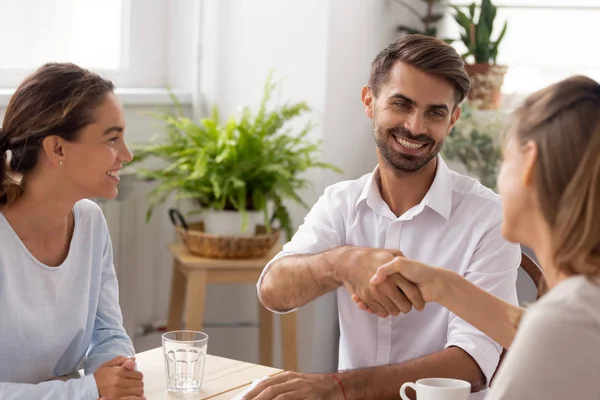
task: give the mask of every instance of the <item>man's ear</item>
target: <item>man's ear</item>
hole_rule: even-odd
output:
[[[451,132],[456,123],[459,119],[461,114],[461,110],[460,106],[457,106],[450,116],[450,122],[448,128],[448,134]]]
[[[373,117],[373,108],[375,104],[375,100],[372,91],[368,86],[364,86],[362,89],[361,94],[362,101],[365,108],[365,112],[368,117],[372,119]]]

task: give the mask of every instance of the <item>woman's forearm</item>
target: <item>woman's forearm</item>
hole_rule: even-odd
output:
[[[71,379],[64,382],[53,380],[35,384],[0,382],[0,399],[7,400],[70,400],[74,399],[89,400],[93,400],[98,399],[99,395],[94,375],[87,375],[79,379]]]
[[[440,270],[441,275],[438,283],[440,287],[439,296],[436,301],[484,333],[505,348],[509,348],[514,338],[519,319],[523,311],[521,307],[515,306],[483,290],[456,273],[445,270]]]

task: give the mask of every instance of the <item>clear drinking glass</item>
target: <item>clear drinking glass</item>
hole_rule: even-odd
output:
[[[201,332],[181,330],[183,331],[174,331],[163,334],[162,339],[163,355],[164,353],[167,388],[168,392],[187,393],[195,393],[201,391],[207,349],[208,335]]]

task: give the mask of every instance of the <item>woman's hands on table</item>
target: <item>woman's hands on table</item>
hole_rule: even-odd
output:
[[[144,399],[143,376],[141,372],[135,370],[135,359],[119,356],[101,365],[94,374],[99,393],[101,400],[139,400]]]

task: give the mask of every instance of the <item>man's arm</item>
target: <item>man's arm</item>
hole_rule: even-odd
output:
[[[282,251],[266,265],[257,284],[258,298],[265,307],[275,312],[289,312],[313,300],[322,295],[338,288],[341,284],[334,269],[335,262],[334,258],[339,254],[339,247],[344,244],[336,226],[336,214],[331,211],[332,193],[329,187],[306,216],[303,223],[289,242],[285,244]]]
[[[284,256],[274,261],[269,267],[268,273],[263,276],[259,289],[259,298],[262,304],[269,309],[284,312],[300,307],[323,295],[336,289],[342,285],[336,266],[338,257],[344,248],[340,247],[315,254],[300,254]]]
[[[397,251],[391,250],[365,248],[345,245],[343,213],[331,205],[336,203],[330,190],[326,189],[325,193],[312,208],[294,236],[284,247],[282,252],[266,265],[257,284],[258,298],[264,306],[274,312],[290,312],[324,294],[334,290],[343,285],[352,293],[357,293],[371,305],[374,313],[381,316],[394,315],[410,311],[412,303],[419,309],[425,305],[417,289],[407,292],[410,302],[393,282],[377,287],[368,283],[378,267],[392,260]]]
[[[322,295],[344,285],[350,293],[358,293],[370,303],[376,305],[372,311],[383,317],[409,312],[413,304],[418,309],[424,308],[424,302],[419,291],[412,283],[406,282],[403,286],[405,292],[399,291],[397,281],[386,282],[377,286],[369,284],[369,279],[378,267],[394,258],[395,252],[389,250],[357,247],[353,246],[341,246],[321,253],[308,255],[293,255],[283,256],[273,261],[259,283],[259,298],[262,304],[269,309],[279,312],[288,312],[304,305]]]
[[[462,349],[454,347],[450,347],[439,352],[400,364],[388,365],[362,369],[342,371],[331,376],[324,374],[307,374],[288,372],[266,379],[244,395],[243,400],[250,400],[327,399],[343,399],[345,394],[346,400],[372,400],[398,399],[400,386],[406,382],[414,382],[419,379],[433,376],[460,379],[471,382],[473,392],[480,390],[485,386],[486,379],[475,361]]]
[[[356,370],[342,371],[336,375],[345,390],[347,400],[356,399],[398,399],[400,386],[406,382],[415,382],[420,379],[430,377],[461,379],[471,383],[473,393],[485,387],[486,381],[485,377],[478,365],[469,354],[457,347],[450,347],[441,351],[423,357],[399,364],[388,365]]]

